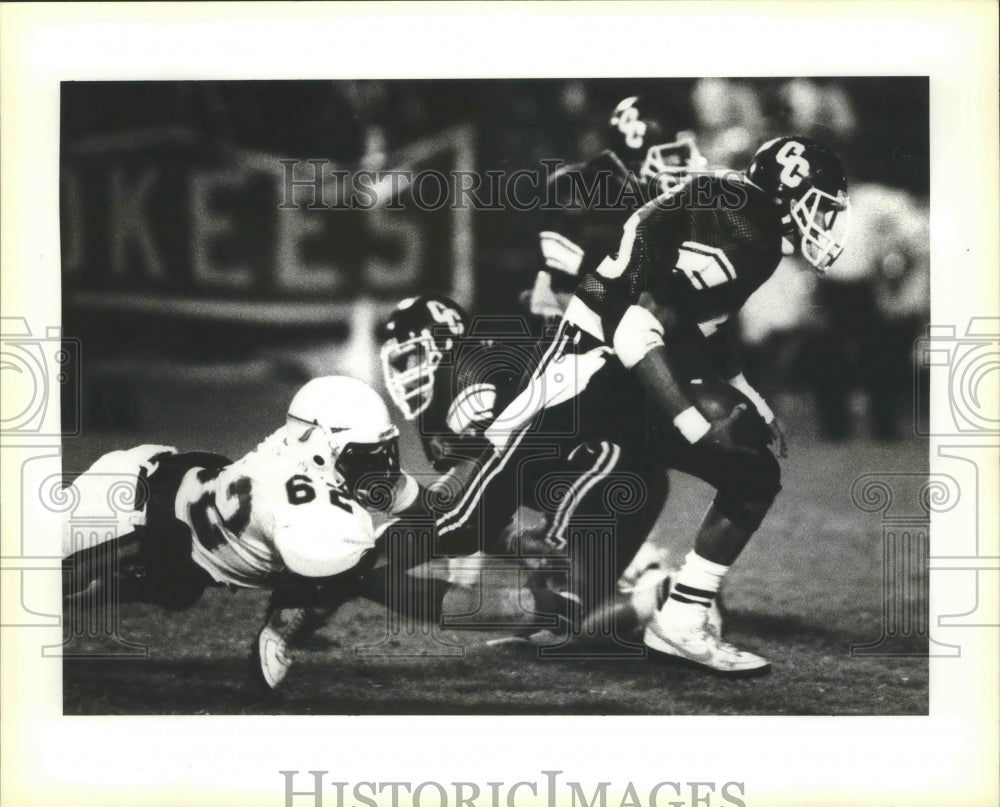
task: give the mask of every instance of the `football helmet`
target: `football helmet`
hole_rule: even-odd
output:
[[[457,303],[443,296],[430,295],[409,298],[402,301],[389,317],[382,330],[381,363],[385,385],[393,402],[407,420],[412,420],[426,410],[432,401],[435,373],[446,352],[454,349],[458,341],[467,333],[469,323],[467,315]]]
[[[363,381],[346,376],[327,376],[311,380],[298,391],[290,404],[286,420],[285,443],[289,452],[312,472],[365,504],[368,487],[396,480],[399,474],[398,429],[391,421],[387,407],[378,393]]]
[[[678,132],[669,125],[660,104],[651,99],[631,95],[617,105],[609,121],[613,150],[630,172],[647,182],[658,192],[665,192],[679,185],[689,172],[703,170],[708,163],[698,150],[693,133],[689,131]]]
[[[754,155],[747,173],[749,180],[762,189],[782,207],[786,238],[794,245],[798,244],[804,258],[820,273],[826,272],[843,251],[849,231],[850,212],[845,171],[839,157],[831,150],[806,137],[792,136],[773,139],[762,145]]]

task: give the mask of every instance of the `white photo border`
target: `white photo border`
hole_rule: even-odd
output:
[[[931,98],[932,323],[964,327],[971,317],[998,317],[998,63],[996,3],[951,1],[934,3],[744,2],[534,4],[266,3],[4,4],[0,9],[0,120],[2,124],[2,314],[49,325],[60,321],[59,212],[59,83],[68,80],[248,78],[790,76],[928,75]],[[609,803],[617,806],[629,781],[640,791],[660,781],[743,782],[748,805],[986,805],[998,803],[998,628],[942,628],[938,637],[962,647],[961,659],[931,658],[930,716],[885,718],[673,717],[63,717],[60,666],[38,653],[40,645],[59,643],[58,628],[2,631],[2,797],[10,805],[267,805],[286,805],[282,770],[325,770],[329,781],[394,781],[543,782],[546,769],[589,785],[610,781]],[[996,461],[980,468],[987,500],[979,525],[983,556],[997,557]],[[18,500],[19,463],[38,446],[3,447],[3,501]],[[21,513],[2,508],[3,556],[16,554]],[[996,572],[980,574],[986,614],[997,614]],[[974,528],[976,515],[964,506],[948,518],[946,529]],[[966,602],[963,594],[933,580],[932,601]],[[931,471],[943,463],[932,440]]]

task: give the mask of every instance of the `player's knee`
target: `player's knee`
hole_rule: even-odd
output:
[[[781,491],[781,466],[770,450],[764,449],[759,452],[760,457],[759,464],[755,476],[756,487],[762,496],[767,499],[769,505]]]
[[[719,486],[715,502],[716,508],[734,523],[752,532],[757,529],[770,508],[781,489],[781,471],[779,463],[771,452],[767,450],[755,451],[753,456],[743,463],[739,473],[733,474],[726,484]]]

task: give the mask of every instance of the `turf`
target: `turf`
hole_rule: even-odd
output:
[[[917,440],[881,445],[864,439],[828,445],[810,436],[814,428],[807,410],[789,418],[790,457],[783,462],[783,490],[771,513],[726,581],[727,638],[772,660],[772,674],[751,680],[727,680],[646,659],[540,659],[533,648],[485,645],[489,633],[416,630],[388,637],[384,611],[368,602],[346,605],[305,652],[278,695],[259,695],[249,679],[246,657],[266,601],[264,592],[211,590],[189,612],[169,613],[151,606],[125,605],[120,611],[120,635],[148,647],[144,658],[64,661],[64,712],[70,714],[700,714],[894,715],[928,713],[928,669],[925,637],[914,635],[895,647],[912,655],[870,656],[852,654],[851,647],[876,641],[883,633],[882,525],[877,514],[859,511],[851,502],[851,484],[864,473],[927,472],[927,444]],[[244,385],[207,384],[185,390],[183,396],[165,382],[144,387],[139,404],[146,421],[131,431],[88,432],[64,445],[64,467],[81,471],[104,451],[145,442],[167,442],[184,449],[205,448],[239,456],[280,423],[293,387],[266,381],[250,399]],[[694,528],[712,493],[705,485],[675,473],[670,503],[657,531],[678,558],[690,545]],[[404,435],[403,463],[416,468],[422,463],[414,435]],[[89,638],[74,646],[95,653],[115,648],[107,639]],[[358,657],[356,647],[375,644],[375,657]]]

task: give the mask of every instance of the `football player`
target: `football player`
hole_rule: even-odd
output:
[[[237,462],[206,452],[179,453],[172,447],[147,445],[107,454],[73,482],[71,495],[80,499],[82,509],[105,507],[110,487],[134,478],[133,509],[122,513],[118,533],[92,546],[73,545],[80,539],[69,530],[64,533],[65,606],[84,607],[101,602],[105,592],[112,591],[120,602],[143,601],[179,610],[193,605],[207,587],[272,588],[309,581],[324,590],[325,599],[336,599],[338,584],[367,572],[375,558],[376,535],[371,510],[403,511],[418,497],[418,483],[399,469],[396,429],[380,396],[363,381],[334,375],[309,381],[292,399],[285,424]],[[265,629],[261,647],[270,639]]]
[[[488,614],[492,621],[517,618],[510,608],[562,615],[573,609],[573,624],[609,594],[606,582],[583,576],[584,558],[567,547],[570,522],[609,515],[608,502],[615,495],[631,503],[616,515],[620,534],[613,561],[600,568],[615,570],[611,582],[619,577],[660,514],[668,492],[663,467],[637,461],[640,457],[601,437],[589,441],[587,423],[568,423],[558,432],[540,434],[534,448],[539,450],[538,460],[524,463],[517,474],[502,479],[503,493],[493,490],[489,503],[480,510],[471,536],[491,555],[514,556],[532,567],[542,567],[516,597],[499,595],[494,602],[502,611]],[[484,434],[498,412],[506,408],[520,391],[520,380],[538,356],[538,342],[525,327],[519,337],[483,338],[477,326],[493,322],[489,317],[472,322],[454,302],[438,296],[405,299],[388,319],[381,355],[386,387],[406,418],[417,420],[425,451],[436,470],[454,479],[475,473],[474,462],[487,444]],[[450,581],[455,584],[454,601],[467,603],[460,590],[474,588],[479,581],[481,552],[452,560]],[[642,566],[632,564],[622,587],[632,586],[645,568],[663,566],[663,553],[648,551],[640,556]],[[620,635],[627,631],[629,597],[623,597],[623,613],[616,618]],[[454,610],[469,611],[468,604]]]
[[[540,255],[544,265],[538,272],[529,299],[529,308],[533,314],[559,322],[581,276],[594,268],[617,245],[624,221],[646,202],[664,193],[680,191],[692,173],[704,170],[708,163],[699,151],[692,131],[678,131],[671,112],[663,101],[653,97],[631,96],[622,100],[611,113],[606,130],[608,148],[586,161],[560,167],[548,180],[539,230]]]
[[[780,488],[780,467],[768,446],[774,443],[783,454],[783,441],[769,406],[740,372],[724,328],[750,295],[771,276],[783,256],[796,248],[819,273],[826,271],[844,249],[848,216],[847,182],[841,161],[832,151],[804,137],[783,137],[767,142],[757,151],[745,176],[727,172],[695,176],[679,193],[666,193],[643,206],[624,223],[617,248],[583,276],[554,341],[514,403],[499,415],[485,434],[495,448],[483,455],[479,471],[458,503],[438,520],[438,533],[464,528],[494,479],[505,474],[525,436],[569,408],[585,422],[600,415],[609,400],[634,408],[635,418],[646,421],[645,446],[667,466],[688,472],[710,483],[718,491],[664,605],[646,628],[645,643],[651,650],[729,675],[756,674],[770,669],[767,660],[726,643],[708,625],[708,614],[723,578],[765,516]],[[627,402],[625,380],[637,381],[642,394]]]

